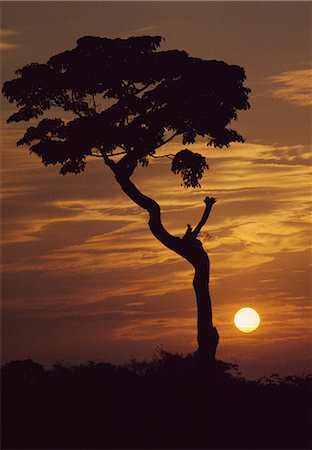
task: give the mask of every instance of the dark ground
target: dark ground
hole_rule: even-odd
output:
[[[2,367],[2,448],[76,448],[92,449],[118,448],[129,449],[174,448],[189,449],[199,448],[214,449],[311,449],[311,375],[281,378],[276,375],[256,381],[247,381],[240,376],[236,366],[219,361],[208,367],[201,364],[194,354],[184,356],[160,351],[151,362],[133,362],[122,366],[90,362],[76,366],[69,366],[62,363],[56,364],[52,370],[46,370],[40,365],[30,360],[9,362]]]

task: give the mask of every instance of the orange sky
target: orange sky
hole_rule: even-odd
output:
[[[186,190],[180,187],[180,178],[172,174],[167,160],[156,161],[147,169],[138,169],[134,178],[139,187],[158,201],[163,211],[163,222],[171,233],[182,236],[188,223],[196,224],[203,211],[203,200],[208,194],[218,198],[204,231],[208,233],[204,243],[211,260],[211,291],[215,322],[221,337],[217,357],[239,364],[245,377],[256,377],[275,372],[299,374],[310,369],[311,285],[309,273],[311,234],[311,185],[309,180],[311,163],[311,4],[305,2],[251,3],[167,2],[112,3],[70,2],[1,2],[2,80],[14,78],[14,70],[32,61],[44,62],[53,54],[74,47],[76,38],[85,35],[115,37],[148,34],[165,36],[163,49],[178,48],[205,59],[218,59],[245,67],[248,87],[252,88],[251,110],[240,114],[236,127],[248,140],[245,144],[233,144],[230,149],[207,149],[204,143],[198,142],[191,147],[206,156],[210,169],[204,177],[201,190]],[[109,171],[100,160],[90,161],[84,174],[60,176],[56,167],[44,167],[35,156],[29,156],[27,148],[16,148],[15,143],[29,124],[7,124],[2,120],[2,266],[3,360],[26,358],[49,364],[61,359],[73,362],[89,360],[125,361],[133,357],[150,357],[157,345],[171,351],[192,352],[196,347],[196,308],[192,285],[192,266],[157,242],[148,230],[145,214],[124,195]],[[255,307],[261,317],[261,325],[255,333],[241,334],[233,325],[234,313],[243,306]],[[166,151],[172,153],[182,149],[178,142],[167,144]],[[2,100],[3,117],[13,106]]]

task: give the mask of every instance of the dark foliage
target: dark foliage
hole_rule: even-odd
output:
[[[205,169],[208,169],[208,166],[204,157],[197,153],[192,152],[187,149],[185,149],[178,152],[174,157],[172,163],[172,171],[176,174],[180,173],[185,187],[200,187],[199,181],[202,177]]]
[[[204,137],[208,145],[219,147],[227,146],[232,142],[245,140],[235,131],[226,127],[237,118],[237,111],[249,109],[248,96],[250,90],[244,86],[245,73],[243,68],[220,61],[208,61],[189,56],[186,52],[177,50],[158,51],[162,38],[158,36],[144,36],[125,39],[114,39],[86,36],[78,39],[76,48],[51,57],[46,64],[32,63],[16,71],[18,78],[4,83],[2,91],[9,101],[16,104],[19,110],[9,117],[8,122],[28,121],[39,117],[56,108],[72,113],[69,122],[59,119],[44,118],[37,126],[29,127],[23,138],[18,141],[18,145],[27,144],[33,153],[37,154],[45,165],[52,164],[61,164],[61,173],[78,173],[84,170],[87,157],[95,152],[110,157],[121,151],[131,156],[134,162],[146,166],[149,158],[171,138],[178,136],[183,145],[194,143],[197,136]],[[190,173],[190,165],[174,173],[181,173],[186,187],[196,187],[207,165],[199,164],[195,156]],[[198,167],[200,172],[193,172]]]
[[[257,381],[247,381],[240,377],[236,366],[219,361],[205,367],[195,354],[184,356],[161,351],[151,362],[133,361],[123,366],[91,362],[75,366],[57,363],[52,370],[47,370],[30,360],[9,362],[2,367],[2,448],[190,448],[236,448],[245,449],[260,448],[264,449],[311,448],[309,438],[309,402],[311,376],[278,378],[275,374],[270,378]]]

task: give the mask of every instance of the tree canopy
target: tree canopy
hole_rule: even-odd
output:
[[[226,146],[235,141],[244,142],[243,137],[227,126],[237,118],[237,111],[249,109],[248,96],[250,90],[244,86],[245,73],[243,68],[220,61],[209,61],[189,56],[184,50],[158,51],[163,38],[159,36],[144,36],[125,39],[114,39],[86,36],[78,39],[76,48],[51,57],[46,64],[32,63],[16,71],[18,78],[4,83],[3,92],[10,102],[15,102],[20,109],[8,118],[8,122],[36,119],[55,107],[72,113],[70,120],[46,117],[35,126],[28,128],[24,136],[18,141],[18,145],[28,144],[31,151],[39,156],[45,165],[59,164],[61,173],[78,173],[84,170],[87,156],[92,155],[110,159],[120,155],[128,155],[120,161],[127,176],[131,175],[138,163],[147,166],[149,161],[164,144],[180,135],[182,146],[193,144],[198,136],[204,138],[209,146],[220,147]],[[185,148],[173,156],[172,171],[181,175],[185,187],[197,187],[207,165],[204,157]]]

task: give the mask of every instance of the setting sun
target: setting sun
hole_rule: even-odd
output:
[[[258,313],[253,309],[248,307],[244,307],[237,311],[234,318],[234,323],[237,328],[242,332],[245,333],[249,333],[257,329],[260,323],[260,317]]]

